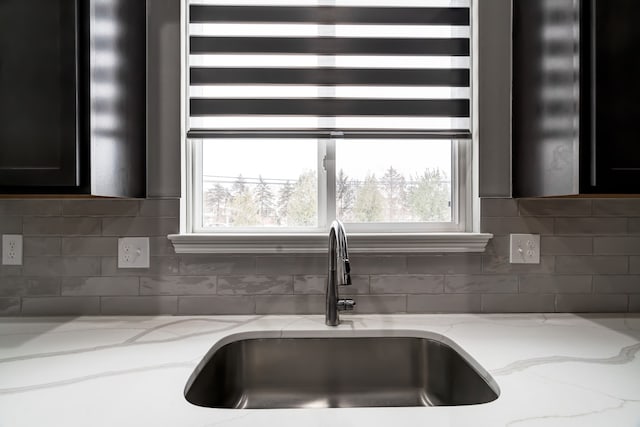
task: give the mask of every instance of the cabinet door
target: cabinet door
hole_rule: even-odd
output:
[[[548,196],[574,194],[579,192],[579,167],[581,138],[579,124],[579,103],[580,93],[578,89],[580,71],[579,64],[576,60],[581,42],[579,31],[579,8],[576,0],[554,0],[548,1],[526,0],[515,0],[513,14],[513,46],[512,139],[513,197]]]
[[[76,40],[76,2],[72,0],[1,0],[0,5],[0,187],[42,187],[57,186],[75,187],[79,185],[78,154]]]
[[[591,27],[593,32],[591,83],[594,90],[591,94],[590,113],[595,119],[590,121],[592,135],[590,147],[591,154],[590,179],[588,184],[591,192],[614,193],[640,193],[640,137],[638,131],[640,120],[640,57],[638,53],[640,46],[640,0],[590,0],[592,15]]]

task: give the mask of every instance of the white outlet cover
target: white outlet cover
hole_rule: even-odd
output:
[[[2,235],[2,265],[23,265],[23,239],[22,235]]]
[[[540,235],[534,234],[510,234],[510,263],[515,264],[540,264]]]
[[[150,264],[149,249],[149,237],[130,237],[128,238],[120,238],[118,241],[118,268],[149,268]]]

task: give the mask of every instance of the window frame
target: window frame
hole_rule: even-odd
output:
[[[207,233],[217,234],[252,233],[276,234],[283,233],[312,233],[321,232],[326,229],[336,217],[336,157],[337,145],[341,142],[336,139],[317,139],[317,156],[316,160],[317,180],[317,213],[318,225],[314,227],[234,227],[214,229],[204,227],[202,223],[203,218],[202,159],[202,149],[203,139],[188,139],[190,166],[187,174],[190,191],[187,192],[190,223],[189,232],[202,234]],[[368,223],[344,222],[346,227],[353,232],[383,234],[388,233],[463,232],[469,230],[469,213],[467,207],[472,203],[470,174],[471,168],[470,141],[460,140],[451,140],[451,213],[452,217],[450,222],[386,222]]]
[[[189,115],[187,96],[189,84],[188,79],[188,2],[181,2],[182,72],[181,93],[182,129],[181,156],[183,169],[180,234],[168,235],[177,253],[223,253],[227,254],[286,253],[326,253],[326,231],[335,215],[335,161],[332,165],[334,173],[322,169],[323,160],[327,155],[335,157],[335,145],[318,143],[318,228],[276,228],[258,227],[211,230],[198,227],[194,217],[197,208],[201,213],[202,201],[202,183],[197,184],[194,140],[187,138],[187,124]],[[478,163],[478,98],[478,60],[478,12],[477,0],[470,0],[471,22],[471,83],[471,105],[470,118],[472,130],[472,140],[452,140],[452,202],[456,208],[452,210],[453,229],[442,227],[442,223],[346,223],[351,251],[371,253],[446,252],[483,252],[492,234],[479,232]]]

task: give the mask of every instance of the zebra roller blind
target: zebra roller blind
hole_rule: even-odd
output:
[[[244,137],[305,136],[459,138],[470,138],[470,50],[470,0],[236,0],[189,0],[189,103],[188,137],[240,136]]]

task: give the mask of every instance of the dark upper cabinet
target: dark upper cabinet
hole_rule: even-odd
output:
[[[0,0],[0,193],[85,194],[121,197],[145,197],[146,186],[146,0]]]
[[[0,180],[3,185],[22,186],[51,186],[72,187],[80,185],[78,165],[78,103],[76,31],[76,4],[71,1],[0,0]]]
[[[640,135],[638,131],[640,124],[640,55],[640,0],[591,0],[591,7],[585,11],[590,15],[585,22],[590,22],[592,48],[585,54],[592,67],[587,67],[582,91],[586,94],[583,106],[588,118],[584,132],[591,135],[591,145],[587,151],[590,156],[590,180],[582,184],[586,191],[633,193],[640,193]],[[589,91],[589,85],[594,88]]]
[[[566,195],[584,193],[640,193],[640,145],[636,129],[640,120],[640,60],[636,53],[640,47],[640,3],[636,0],[556,0],[548,1],[514,0],[513,31],[513,100],[512,121],[513,193],[514,197]]]

